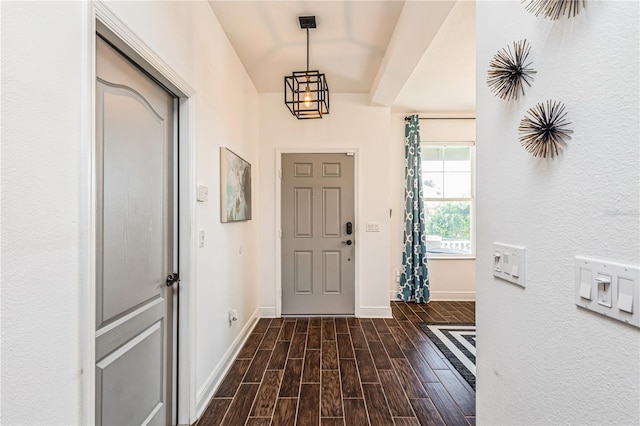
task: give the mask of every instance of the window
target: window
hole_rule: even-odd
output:
[[[422,169],[423,191],[426,213],[427,251],[429,257],[469,257],[475,255],[475,239],[474,224],[475,220],[474,167],[474,142],[442,143],[430,143],[422,143]]]

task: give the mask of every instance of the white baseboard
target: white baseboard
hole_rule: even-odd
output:
[[[260,308],[258,308],[249,319],[245,326],[224,354],[221,360],[213,370],[197,394],[196,399],[196,420],[200,418],[213,396],[215,391],[220,384],[256,324],[259,317]]]
[[[259,318],[275,318],[276,316],[276,308],[272,306],[262,306],[264,307],[259,307],[257,312]]]
[[[476,301],[476,295],[475,291],[430,291],[430,301]],[[390,301],[397,301],[397,291],[390,291]]]
[[[390,306],[382,307],[359,307],[359,317],[366,318],[392,318],[392,312]]]

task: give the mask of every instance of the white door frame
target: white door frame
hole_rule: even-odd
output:
[[[355,257],[355,280],[354,284],[355,288],[354,313],[356,317],[360,317],[360,284],[359,275],[360,264],[359,247],[358,242],[360,229],[359,222],[359,149],[357,148],[286,148],[276,148],[275,199],[275,308],[275,316],[280,318],[282,309],[282,267],[281,240],[282,236],[281,231],[281,191],[282,169],[282,154],[323,154],[327,153],[350,154],[354,155],[354,201]]]
[[[88,425],[95,424],[95,331],[96,313],[95,306],[96,284],[96,219],[97,215],[96,194],[96,136],[95,132],[96,30],[100,29],[100,33],[146,71],[178,96],[178,129],[179,181],[178,188],[179,268],[181,281],[179,285],[179,303],[175,303],[178,292],[174,292],[174,311],[179,312],[177,350],[179,354],[178,363],[177,388],[178,392],[177,413],[178,424],[190,424],[196,414],[195,342],[193,332],[195,325],[195,290],[196,242],[195,227],[190,226],[196,221],[194,205],[196,184],[195,169],[195,91],[165,62],[152,51],[139,36],[135,33],[102,1],[85,2],[87,20],[86,33],[83,45],[84,62],[86,68],[84,86],[85,115],[83,132],[86,143],[82,146],[83,157],[82,166],[84,201],[82,206],[86,221],[80,244],[87,254],[81,276],[88,285],[82,287],[81,338],[81,361],[82,367],[81,392],[82,402],[81,423]]]

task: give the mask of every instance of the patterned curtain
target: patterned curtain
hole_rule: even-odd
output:
[[[418,115],[412,115],[405,125],[405,177],[406,181],[405,196],[405,212],[404,249],[402,259],[402,269],[398,299],[406,301],[414,301],[418,303],[427,303],[430,295],[426,248],[425,213],[424,208],[421,169],[420,129]]]

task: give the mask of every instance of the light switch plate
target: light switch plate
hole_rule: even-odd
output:
[[[505,244],[497,242],[493,244],[494,259],[493,270],[493,276],[520,286],[526,288],[525,279],[525,247]]]
[[[197,188],[197,201],[200,202],[206,202],[208,199],[208,187],[203,185],[198,185]]]
[[[575,256],[575,305],[619,321],[635,326],[640,328],[640,267],[622,264],[606,260],[590,258],[582,256]]]
[[[380,232],[380,223],[378,222],[367,222],[366,225],[366,232]]]

